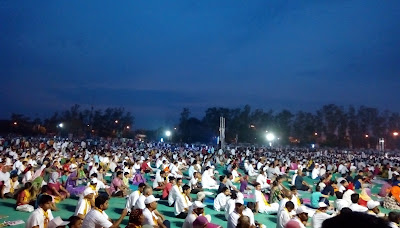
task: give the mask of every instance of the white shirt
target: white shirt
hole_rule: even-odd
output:
[[[14,182],[12,182],[12,179],[7,180],[9,181],[4,182],[3,193],[4,194],[9,193],[11,189],[11,186],[13,186],[14,192],[15,194],[16,190],[17,188],[18,190],[19,183],[18,181]]]
[[[255,225],[254,213],[248,208],[245,208],[242,213],[244,215],[249,217],[250,221],[250,223],[251,225]]]
[[[144,210],[146,207],[144,202],[146,198],[146,195],[145,197],[142,193],[137,200],[135,204],[134,209],[140,209]]]
[[[192,204],[187,196],[183,194],[179,194],[176,200],[174,207],[174,212],[176,216],[183,212],[185,212],[185,208],[187,208],[189,211],[189,208]]]
[[[223,192],[222,192],[218,194],[214,201],[214,208],[216,211],[220,211],[220,210],[225,208],[228,198]]]
[[[314,168],[312,171],[311,177],[312,179],[316,179],[318,177],[320,170],[318,168]]]
[[[10,173],[9,172],[3,173],[0,169],[0,181],[4,181],[5,182],[9,180],[10,178]]]
[[[28,220],[25,227],[27,228],[31,228],[35,226],[39,226],[39,228],[44,228],[44,223],[45,219],[43,211],[43,209],[39,207],[35,210],[34,210],[28,219]],[[50,209],[48,211],[47,209],[48,216],[50,221],[54,218]]]
[[[137,201],[138,200],[141,193],[138,190],[133,192],[128,196],[126,204],[125,208],[128,210],[129,213],[131,210],[131,208],[135,206]]]
[[[291,217],[289,213],[285,207],[283,210],[279,211],[277,218],[277,226],[275,227],[280,228],[285,228],[286,224],[286,223],[290,221]]]
[[[335,202],[335,207],[339,212],[342,208],[349,207],[350,204],[345,200],[343,199],[337,199]]]
[[[176,185],[174,185],[169,193],[168,198],[168,203],[170,206],[175,202],[177,195],[181,193],[181,192],[178,186]]]
[[[91,209],[87,215],[85,217],[82,224],[82,227],[103,228],[101,227],[107,228],[111,227],[113,224],[107,219],[109,218],[107,214],[103,211],[103,213],[96,209]]]
[[[83,216],[87,216],[86,215],[91,209],[91,205],[90,201],[84,198],[80,198],[77,205],[74,215],[78,216],[78,214],[82,214]]]
[[[225,217],[227,221],[228,219],[230,214],[234,211],[235,207],[235,199],[231,199],[232,198],[228,199],[228,200],[225,207]]]
[[[155,188],[159,187],[159,182],[164,182],[163,178],[160,176],[160,171],[157,171],[155,179],[153,183],[153,188]]]
[[[312,218],[312,228],[321,228],[322,226],[322,224],[325,220],[330,218],[334,216],[333,215],[329,215],[326,213],[317,211]]]
[[[143,224],[144,225],[152,225],[150,226],[159,225],[154,222],[153,218],[153,216],[156,221],[159,218],[154,214],[154,210],[152,213],[148,208],[146,208],[143,210],[143,214],[145,218],[145,220]]]
[[[189,184],[190,188],[193,188],[193,186],[196,186],[198,181],[196,178],[192,177],[190,181],[189,180]]]
[[[397,224],[393,222],[389,222],[389,227],[394,228],[399,228],[398,224]]]
[[[368,208],[361,206],[362,205],[352,203],[349,207],[353,212],[367,212],[368,210]]]
[[[195,220],[198,216],[196,214],[192,213],[190,213],[186,218],[183,224],[182,228],[190,228],[194,227],[192,225]]]
[[[240,214],[239,214],[235,211],[233,212],[229,215],[227,226],[227,228],[236,228],[239,217],[240,219]]]

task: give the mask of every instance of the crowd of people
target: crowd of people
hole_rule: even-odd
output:
[[[161,143],[148,143],[122,139],[82,140],[8,137],[0,139],[0,197],[16,199],[15,207],[11,209],[25,213],[31,213],[25,224],[27,228],[80,227],[119,227],[124,219],[128,216],[128,227],[151,227],[168,228],[172,226],[169,218],[158,210],[158,202],[168,206],[175,217],[182,220],[182,228],[225,227],[232,228],[265,227],[264,221],[255,219],[256,214],[274,215],[276,228],[314,227],[347,227],[359,219],[361,223],[368,221],[365,226],[380,227],[398,227],[400,220],[400,172],[399,168],[400,158],[393,153],[379,153],[375,151],[339,150],[324,150],[310,151],[302,148],[230,147],[223,150],[212,146],[172,145]],[[64,200],[71,197],[76,199],[76,207],[73,215],[68,220],[53,216],[52,211],[60,210],[56,206]],[[112,220],[106,215],[111,196],[126,202],[118,220]],[[221,214],[226,222],[222,224],[215,224],[211,215],[205,213],[206,199],[211,199],[213,210]],[[380,212],[383,207],[388,213]]]

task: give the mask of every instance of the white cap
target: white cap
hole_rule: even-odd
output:
[[[380,204],[378,201],[370,200],[367,202],[367,205],[368,209],[372,210],[374,208],[381,205]]]
[[[309,213],[307,208],[305,206],[301,206],[296,209],[296,214],[308,213],[307,214]]]
[[[393,174],[398,175],[400,174],[396,171],[394,171]]]
[[[145,204],[149,204],[153,202],[161,200],[158,198],[156,198],[152,195],[151,195],[147,197],[146,198],[144,202]]]
[[[90,194],[94,194],[96,192],[94,190],[89,187],[88,187],[84,190],[83,195],[84,196],[86,196]]]
[[[69,221],[63,221],[60,216],[59,216],[55,218],[49,222],[48,227],[49,228],[55,228],[59,226],[65,226],[69,224]]]
[[[235,203],[238,203],[244,205],[244,200],[241,198],[237,198],[235,201]]]
[[[206,205],[199,201],[194,201],[193,205],[193,209],[202,208],[204,208]]]
[[[329,206],[323,202],[319,202],[318,205],[319,208],[324,208]]]

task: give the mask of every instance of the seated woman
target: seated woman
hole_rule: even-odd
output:
[[[70,197],[70,195],[68,191],[64,188],[58,180],[59,176],[59,173],[57,172],[52,172],[50,176],[48,186],[49,186],[49,190],[47,193],[51,195],[55,196],[56,203]]]
[[[50,194],[46,193],[50,190],[49,189],[48,185],[45,185],[41,187],[40,192],[37,196],[36,199],[34,206],[35,206],[35,209],[38,208],[40,199],[42,195],[48,195]],[[50,210],[51,209],[53,211],[57,211],[58,209],[55,204],[55,200],[53,196],[50,195],[52,197],[52,201]]]
[[[77,184],[79,178],[78,174],[78,170],[74,170],[70,173],[71,172],[66,172],[67,178],[65,183],[65,187],[71,196],[72,195],[78,196],[78,195],[82,194],[85,189],[85,186],[78,186],[78,182]]]
[[[18,194],[17,199],[17,205],[16,210],[19,211],[30,212],[34,211],[34,207],[33,206],[29,204],[32,198],[31,197],[31,193],[32,185],[30,182],[26,182],[24,186]]]

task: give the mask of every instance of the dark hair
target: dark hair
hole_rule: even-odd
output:
[[[340,212],[341,214],[346,213],[352,213],[352,210],[350,208],[346,207],[345,207],[341,209]]]
[[[95,206],[98,208],[100,208],[100,206],[106,203],[109,199],[108,194],[107,196],[104,194],[100,195],[95,199]]]
[[[226,187],[224,187],[221,189],[221,193],[226,192],[224,191],[228,190],[228,187],[224,186]]]
[[[233,190],[232,192],[231,190],[231,199],[237,199],[238,195],[237,197],[237,191]]]
[[[175,180],[175,177],[171,176],[167,178],[170,180],[168,181],[172,181]]]
[[[14,173],[10,175],[10,177],[11,179],[19,176],[18,175],[17,173]]]
[[[227,176],[227,178],[230,178],[232,175],[232,173],[228,173]]]
[[[254,187],[257,187],[258,185],[262,185],[258,182],[255,182],[254,185]]]
[[[356,212],[353,212],[349,213],[344,213],[326,220],[322,223],[322,228],[338,228],[336,227],[345,228],[352,228],[356,227],[371,228],[389,228],[389,226],[387,222],[381,218],[371,215],[364,213]]]
[[[93,173],[92,175],[91,173],[91,177],[97,178],[98,176],[98,174],[97,173]]]
[[[315,188],[315,190],[316,192],[320,192],[320,186],[318,184]]]
[[[121,175],[123,172],[122,171],[118,171],[117,174],[117,176]]]
[[[182,187],[183,192],[184,191],[185,191],[191,188],[190,187],[190,186],[186,184]]]
[[[252,211],[254,212],[255,210],[255,203],[253,202],[248,202],[246,206],[248,207],[246,208],[248,208]]]
[[[81,218],[77,216],[72,216],[68,219],[69,223],[69,227],[70,227],[74,225],[80,220],[81,220]]]
[[[176,181],[178,182],[183,179],[181,178],[177,178]]]
[[[226,176],[225,175],[221,175],[219,178],[220,181],[222,182],[225,178]]]
[[[160,171],[160,175],[165,174],[165,171],[161,170],[163,171]]]
[[[397,212],[393,212],[393,211],[388,214],[388,219],[389,221],[397,223],[400,217],[400,214]]]
[[[48,203],[48,202],[52,202],[53,199],[52,196],[43,194],[44,195],[41,195],[40,199],[39,197],[38,205],[42,205]]]
[[[351,195],[351,199],[352,203],[358,203],[359,198],[359,194],[357,193],[355,193]]]
[[[146,186],[146,184],[144,183],[140,183],[138,186],[138,188],[141,188]]]
[[[343,193],[338,191],[336,192],[335,192],[337,199],[343,199]]]
[[[294,203],[292,201],[288,201],[287,203],[286,201],[285,207],[293,210],[294,208]]]
[[[298,189],[294,186],[291,186],[290,189],[290,191],[293,191]]]

